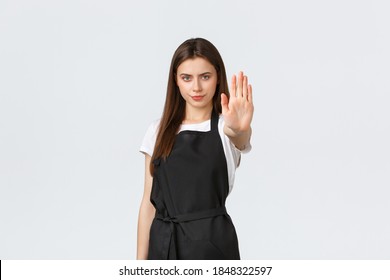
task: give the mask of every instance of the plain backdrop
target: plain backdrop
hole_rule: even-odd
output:
[[[1,0],[0,5],[0,259],[135,259],[138,210],[143,191],[144,157],[138,150],[148,125],[160,116],[164,101],[170,60],[177,46],[188,38],[203,37],[213,42],[223,57],[229,78],[240,70],[245,71],[254,87],[255,115],[253,121],[252,151],[244,156],[236,175],[235,185],[226,205],[237,229],[242,259],[390,259],[390,253],[390,109],[390,4],[386,1],[348,1],[344,0],[312,1],[240,1],[198,1],[58,0]]]

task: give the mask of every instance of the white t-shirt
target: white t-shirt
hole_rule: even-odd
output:
[[[240,163],[241,153],[248,153],[251,149],[251,145],[249,142],[246,146],[245,149],[241,151],[235,147],[228,137],[224,134],[223,130],[224,124],[224,120],[222,115],[220,115],[218,125],[218,131],[221,138],[226,159],[227,163],[229,186],[229,193],[231,192],[234,182],[236,168],[238,167]],[[151,123],[144,137],[142,144],[140,148],[140,152],[147,154],[152,156],[155,144],[158,129],[160,121],[160,118]],[[187,130],[196,131],[200,131],[205,132],[210,131],[211,127],[211,122],[212,121],[208,120],[203,122],[194,124],[182,124],[178,132]]]

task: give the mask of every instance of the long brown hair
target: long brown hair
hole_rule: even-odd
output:
[[[154,171],[154,160],[159,158],[166,159],[169,155],[174,145],[175,137],[184,118],[185,114],[185,101],[181,95],[176,82],[177,69],[181,63],[188,59],[199,57],[206,59],[213,65],[216,70],[218,76],[216,91],[213,98],[213,110],[219,114],[222,112],[221,103],[221,93],[225,93],[229,98],[229,92],[224,63],[218,51],[214,45],[206,39],[200,38],[194,38],[185,41],[178,47],[173,56],[171,63],[169,74],[166,97],[164,108],[157,135],[153,154],[151,159],[150,172],[153,177]]]

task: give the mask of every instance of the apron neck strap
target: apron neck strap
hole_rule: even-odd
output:
[[[218,132],[218,127],[219,117],[218,113],[213,110],[212,112],[211,119],[211,131]]]

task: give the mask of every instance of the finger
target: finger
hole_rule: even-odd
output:
[[[234,75],[232,76],[231,85],[231,92],[230,97],[236,98],[236,75]]]
[[[243,96],[244,100],[247,100],[248,94],[248,77],[244,75],[243,78]]]
[[[221,96],[221,100],[222,114],[225,115],[227,113],[228,109],[228,99],[226,94],[224,93],[222,93]]]
[[[253,102],[252,89],[252,85],[249,84],[248,87],[248,102],[251,103]]]
[[[243,93],[243,73],[244,72],[240,71],[238,77],[237,90],[236,94],[238,98],[242,97]]]

